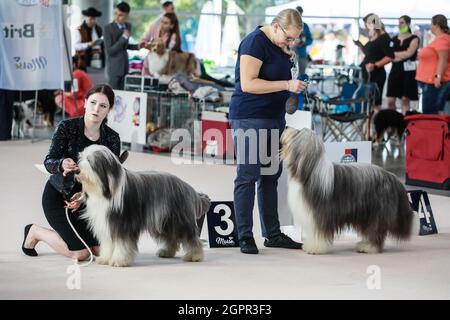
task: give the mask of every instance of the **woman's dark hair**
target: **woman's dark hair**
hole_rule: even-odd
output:
[[[172,28],[170,30],[169,36],[165,46],[168,47],[171,40],[173,34],[175,33],[176,36],[175,41],[175,46],[171,49],[181,53],[181,41],[179,24],[178,19],[175,13],[165,13],[163,16],[167,18],[171,21]]]
[[[86,98],[86,101],[92,94],[97,93],[103,93],[107,98],[109,103],[110,109],[113,107],[115,100],[115,95],[113,90],[109,85],[105,84],[101,84],[93,87],[88,91],[85,98]]]
[[[432,24],[439,26],[440,29],[445,33],[449,34],[449,28],[448,24],[447,19],[444,15],[440,14],[439,14],[432,17]]]
[[[407,15],[403,15],[398,19],[403,19],[408,26],[408,29],[409,33],[412,33],[410,26],[411,24],[411,17]]]
[[[173,5],[173,2],[171,1],[166,1],[162,4],[162,8],[165,8],[171,5]]]

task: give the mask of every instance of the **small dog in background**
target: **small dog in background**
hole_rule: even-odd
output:
[[[12,137],[16,138],[20,139],[25,137],[25,125],[32,127],[33,114],[34,106],[34,100],[28,100],[21,102],[14,102],[13,107],[13,114]]]
[[[374,146],[381,144],[386,133],[388,134],[388,139],[394,135],[396,135],[398,139],[399,143],[403,140],[403,134],[406,128],[407,123],[404,119],[405,116],[401,113],[395,110],[389,109],[383,109],[376,114],[374,118],[374,124],[376,135],[374,142]],[[407,112],[406,115],[410,115],[420,113],[413,110]]]
[[[181,73],[189,76],[193,75],[197,77],[199,76],[196,59],[194,54],[186,52],[179,52],[167,49],[163,43],[153,41],[144,47],[150,51],[147,57],[147,60],[150,72],[155,75],[173,75]]]
[[[133,172],[124,168],[118,158],[107,147],[99,145],[88,146],[80,155],[79,168],[75,174],[75,178],[83,185],[83,197],[86,207],[82,217],[87,220],[90,228],[100,243],[100,255],[96,263],[119,267],[129,266],[133,261],[138,251],[138,241],[141,234],[146,231],[159,242],[163,242],[163,247],[157,252],[158,257],[169,258],[174,257],[181,244],[186,252],[183,259],[187,261],[197,262],[203,260],[203,250],[196,221],[209,210],[210,200],[208,196],[197,192],[187,183],[175,176],[168,173],[152,171],[144,172]]]

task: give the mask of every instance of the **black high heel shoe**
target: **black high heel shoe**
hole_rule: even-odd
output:
[[[35,249],[29,249],[24,247],[26,239],[28,235],[29,231],[32,226],[32,224],[28,224],[30,225],[25,226],[24,231],[24,238],[22,246],[22,251],[23,251],[25,255],[32,256],[38,256],[38,255]]]

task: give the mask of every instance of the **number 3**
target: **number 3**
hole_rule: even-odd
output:
[[[224,236],[230,235],[233,232],[234,228],[234,224],[232,220],[228,218],[230,218],[232,213],[230,208],[226,205],[222,204],[218,204],[214,209],[214,213],[216,213],[220,214],[221,211],[224,211],[225,213],[221,218],[221,222],[225,222],[227,225],[226,229],[224,230],[219,226],[215,226],[215,230],[219,235]]]

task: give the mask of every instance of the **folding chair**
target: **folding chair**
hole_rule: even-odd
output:
[[[343,83],[341,95],[332,98],[322,95],[318,97],[319,112],[322,120],[322,133],[324,141],[345,141],[366,140],[369,118],[369,105],[372,87],[364,84],[358,86],[355,82]]]

